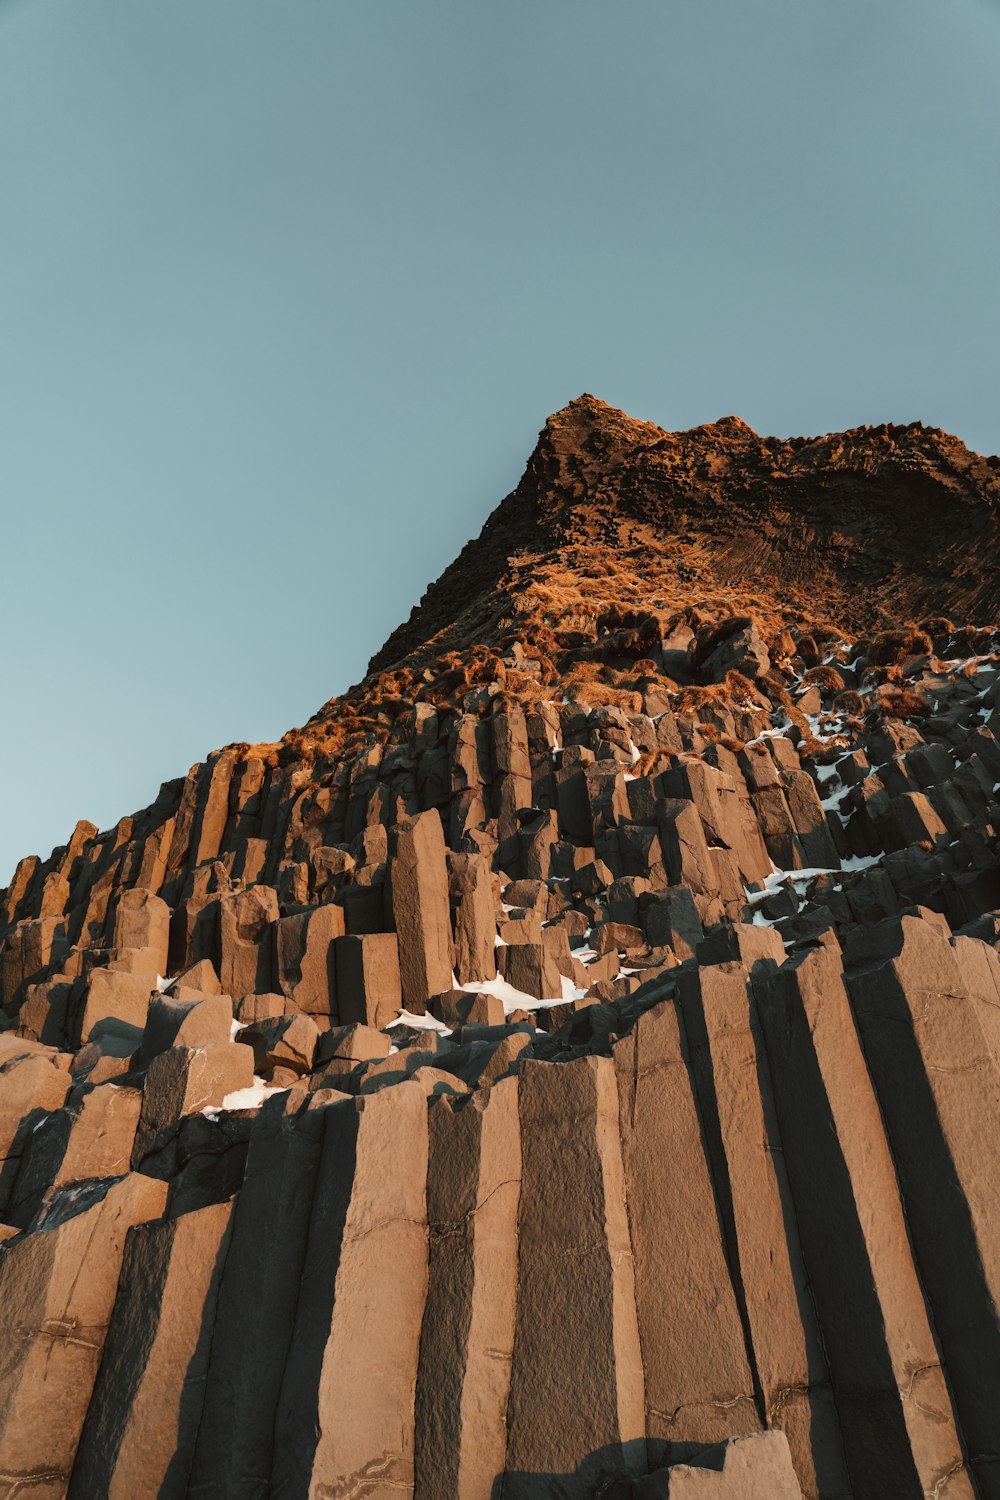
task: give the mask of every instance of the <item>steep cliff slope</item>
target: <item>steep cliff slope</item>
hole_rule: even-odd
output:
[[[810,439],[761,438],[736,416],[680,433],[665,432],[584,395],[548,420],[521,481],[373,659],[370,670],[380,670],[432,650],[504,642],[496,608],[511,604],[538,574],[557,585],[560,574],[577,568],[587,579],[587,563],[629,568],[658,607],[672,609],[725,593],[739,610],[756,601],[761,609],[800,611],[858,630],[906,617],[945,613],[971,623],[1000,614],[1000,575],[988,562],[1000,536],[1000,458],[980,458],[940,429],[883,425]]]
[[[998,469],[935,429],[866,429],[816,440],[761,440],[736,418],[672,435],[584,397],[548,421],[522,481],[374,659],[367,679],[276,744],[219,750],[107,832],[83,822],[47,860],[23,859],[0,908],[0,1495],[256,1497],[551,1497],[1000,1497],[1000,1158],[1000,799],[1000,599],[995,568]]]

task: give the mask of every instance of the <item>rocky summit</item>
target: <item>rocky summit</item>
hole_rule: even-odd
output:
[[[48,859],[24,858],[0,901],[0,1496],[506,1500],[796,1500],[992,1500],[1000,1495],[1000,677],[1000,458],[981,458],[936,428],[879,426],[811,439],[762,439],[737,417],[672,434],[584,396],[548,420],[521,481],[373,659],[366,679],[274,745],[232,744],[161,788],[153,803],[104,832],[83,821]]]

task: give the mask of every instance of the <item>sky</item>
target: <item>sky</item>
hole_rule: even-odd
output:
[[[275,739],[363,676],[369,657],[517,480],[546,415],[585,391],[672,430],[737,413],[764,434],[816,434],[868,422],[925,420],[988,454],[999,450],[1000,3],[971,0],[364,0],[0,0],[0,470],[3,733],[0,737],[0,885],[21,856],[63,844],[81,816],[105,828],[153,800],[160,784],[227,742]]]

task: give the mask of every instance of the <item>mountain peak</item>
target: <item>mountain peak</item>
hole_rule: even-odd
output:
[[[528,599],[546,580],[554,596],[546,617],[558,634],[560,615],[598,614],[627,571],[629,597],[636,606],[674,612],[724,597],[733,610],[769,621],[821,617],[846,628],[867,628],[890,616],[913,617],[942,610],[973,621],[1000,611],[1000,579],[980,563],[1000,541],[1000,480],[993,460],[983,459],[940,430],[917,423],[863,427],[813,438],[765,438],[734,414],[677,433],[634,418],[586,391],[547,419],[520,481],[371,661],[370,672],[426,663],[445,650],[502,646],[515,626],[533,613]]]

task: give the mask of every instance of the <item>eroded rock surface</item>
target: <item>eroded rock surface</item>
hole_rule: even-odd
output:
[[[538,1497],[1000,1497],[1000,861],[1000,639],[995,548],[1000,469],[934,429],[884,427],[789,443],[760,438],[735,419],[672,435],[583,397],[548,422],[522,482],[374,660],[368,678],[275,746],[228,746],[105,833],[83,821],[48,859],[23,859],[0,904],[0,1495],[534,1499]]]

